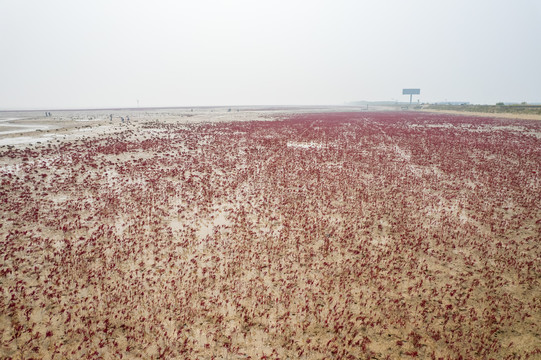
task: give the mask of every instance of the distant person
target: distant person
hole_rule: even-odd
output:
[[[113,116],[111,113],[109,116],[110,120],[111,123],[112,121]]]

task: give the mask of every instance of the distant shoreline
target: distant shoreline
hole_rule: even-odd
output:
[[[33,117],[37,114],[47,112],[67,113],[74,112],[95,112],[99,113],[110,112],[116,113],[121,112],[134,112],[178,110],[191,111],[197,110],[210,111],[220,110],[241,111],[269,111],[316,110],[367,111],[416,111],[460,115],[464,115],[513,119],[536,120],[541,121],[541,106],[506,106],[501,109],[497,106],[485,105],[446,106],[432,105],[424,105],[419,109],[404,110],[399,106],[394,106],[372,105],[368,104],[366,105],[233,105],[229,106],[225,105],[209,106],[172,106],[142,107],[88,108],[72,109],[68,108],[50,109],[22,109],[0,110],[0,120],[4,114],[27,114]],[[13,117],[2,119],[2,122],[18,120],[22,120],[28,117]]]
[[[479,112],[460,110],[434,109],[421,109],[417,111],[433,113],[439,113],[459,115],[474,116],[486,117],[501,118],[511,119],[534,120],[541,121],[541,115],[533,114],[512,113],[500,112]]]
[[[77,111],[143,111],[169,110],[214,109],[224,109],[261,110],[269,109],[273,110],[290,109],[316,109],[339,108],[356,108],[361,107],[356,105],[213,105],[211,106],[167,106],[145,107],[116,107],[94,108],[57,108],[29,109],[4,109],[0,110],[0,113],[36,112],[43,112],[48,111],[50,112],[59,111],[63,112],[68,111],[72,112]]]
[[[423,105],[421,110],[430,112],[463,115],[485,116],[494,117],[516,119],[537,120],[541,120],[541,105],[529,105],[525,103],[524,104],[510,105],[505,105],[501,104],[495,105]]]

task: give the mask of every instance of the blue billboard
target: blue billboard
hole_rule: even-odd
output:
[[[420,89],[403,89],[403,95],[419,95],[420,93]]]

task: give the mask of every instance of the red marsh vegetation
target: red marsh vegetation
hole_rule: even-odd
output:
[[[0,288],[0,358],[199,358],[305,359],[502,358],[538,359],[541,355],[541,122],[406,112],[368,113],[294,114],[266,121],[190,124],[148,121],[116,133],[80,140],[0,150]]]

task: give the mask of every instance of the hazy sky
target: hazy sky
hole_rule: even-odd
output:
[[[129,107],[142,106],[197,106],[201,105],[334,104],[360,100],[410,100],[400,92],[405,87],[421,87],[420,101],[460,100],[476,103],[494,103],[500,101],[541,102],[541,0],[379,0],[241,1],[195,0],[191,1],[135,0],[80,1],[76,0],[0,0],[0,109]]]

